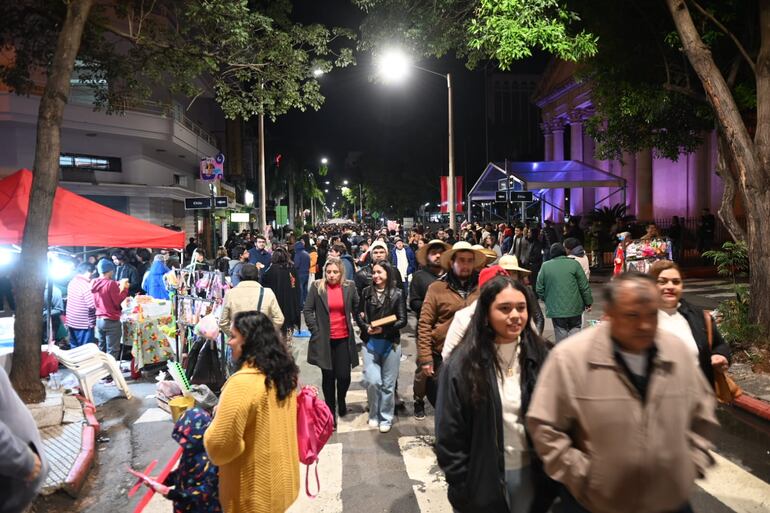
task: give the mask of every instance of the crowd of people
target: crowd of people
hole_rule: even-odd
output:
[[[192,410],[181,421],[209,427],[198,434],[190,457],[218,480],[206,489],[206,501],[227,512],[285,511],[299,492],[297,444],[297,345],[294,334],[304,323],[310,333],[306,362],[320,369],[322,397],[335,419],[348,415],[347,398],[352,369],[363,363],[370,427],[386,434],[392,429],[399,405],[398,386],[402,336],[412,312],[416,327],[416,364],[411,388],[414,419],[426,419],[426,400],[434,407],[435,452],[448,484],[448,499],[456,512],[547,512],[558,502],[563,512],[689,512],[694,483],[713,462],[709,441],[717,425],[713,382],[729,365],[730,352],[713,319],[682,299],[684,281],[677,263],[665,259],[655,264],[650,274],[621,273],[603,290],[604,316],[598,325],[589,327],[584,315],[595,304],[589,281],[592,261],[584,248],[585,235],[569,223],[562,236],[549,221],[542,227],[463,224],[458,234],[448,229],[377,230],[361,225],[322,225],[284,239],[249,231],[231,235],[213,262],[207,261],[193,239],[186,249],[191,265],[216,269],[228,276],[232,288],[225,293],[220,326],[228,338],[230,373],[213,418]],[[70,284],[67,308],[72,345],[88,341],[92,327],[103,349],[114,352],[112,321],[121,301],[134,290],[150,292],[155,262],[166,266],[168,255],[142,255],[146,270],[130,269],[125,254],[96,261],[99,278],[90,281],[93,265],[84,261]],[[201,496],[185,493],[186,480],[150,484],[178,504],[201,504]],[[546,318],[553,324],[554,340],[544,338]],[[219,511],[196,506],[184,511]]]

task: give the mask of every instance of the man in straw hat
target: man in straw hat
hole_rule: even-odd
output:
[[[442,268],[447,273],[430,285],[423,304],[418,323],[418,364],[421,369],[419,377],[415,379],[415,416],[418,420],[425,417],[419,415],[419,408],[424,408],[424,397],[428,397],[431,404],[435,406],[436,392],[436,377],[442,363],[441,353],[446,335],[455,312],[467,306],[477,298],[478,270],[486,264],[486,257],[481,253],[473,249],[469,242],[461,241],[454,244],[451,249],[444,251],[439,260]]]
[[[409,306],[419,320],[424,300],[429,286],[439,278],[443,272],[440,261],[441,256],[445,251],[452,249],[450,245],[438,239],[433,239],[416,251],[416,259],[421,268],[413,276],[409,292]],[[415,417],[420,420],[425,418],[424,407],[425,385],[426,381],[419,362],[416,368],[414,382],[415,404]]]

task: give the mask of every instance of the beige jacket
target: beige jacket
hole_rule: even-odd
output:
[[[609,322],[587,329],[556,346],[551,352],[539,376],[527,417],[527,425],[536,450],[550,476],[563,484],[582,505],[594,513],[659,513],[678,510],[691,498],[695,482],[714,461],[708,451],[711,447],[708,439],[718,425],[713,392],[682,342],[674,336],[659,330],[656,338],[657,354],[654,358],[646,401],[642,402],[637,391],[614,357],[614,347],[609,334]]]
[[[225,293],[223,308],[220,323],[220,327],[225,333],[229,333],[229,328],[233,318],[238,313],[244,311],[256,310],[259,302],[259,290],[263,288],[264,292],[262,301],[261,312],[268,316],[272,321],[277,329],[281,329],[284,322],[284,316],[279,306],[274,292],[270,288],[262,287],[257,281],[240,281],[237,286]]]

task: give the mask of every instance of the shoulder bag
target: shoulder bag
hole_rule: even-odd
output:
[[[714,369],[714,386],[717,399],[720,403],[727,404],[731,404],[735,399],[743,394],[743,392],[739,385],[732,379],[726,371]],[[706,327],[707,336],[709,351],[711,353],[713,338],[712,316],[709,312],[704,310],[704,319]]]

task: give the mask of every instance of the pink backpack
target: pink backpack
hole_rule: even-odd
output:
[[[308,477],[310,464],[315,463],[315,472],[318,492],[320,489],[320,482],[318,476],[318,464],[319,454],[333,433],[334,427],[334,421],[332,413],[324,401],[318,398],[316,390],[309,386],[303,386],[297,398],[297,426],[298,448],[300,462],[306,465],[306,493],[308,497],[315,498],[317,494],[313,496],[309,490]]]

